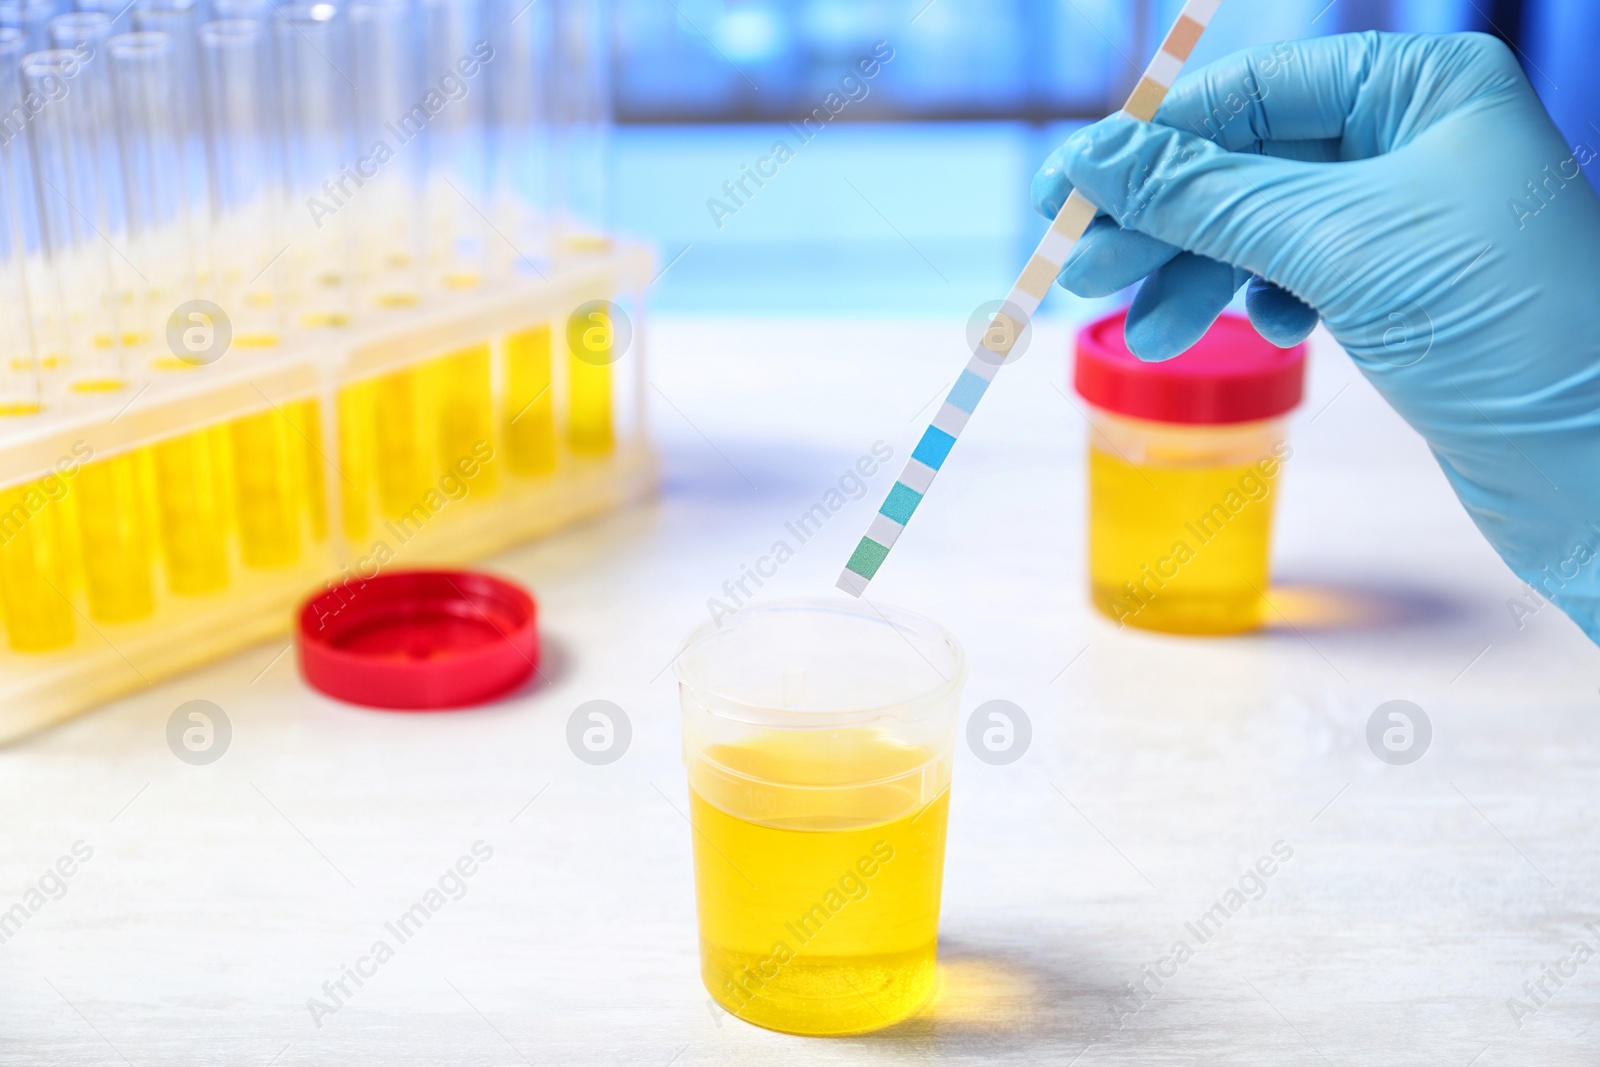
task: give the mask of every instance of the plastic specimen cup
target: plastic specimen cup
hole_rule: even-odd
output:
[[[690,791],[703,982],[717,1003],[743,1020],[775,1030],[814,1035],[859,1033],[887,1026],[918,1011],[934,990],[938,923],[953,747],[965,670],[962,649],[943,628],[909,613],[834,600],[799,600],[752,605],[693,634],[676,662]]]
[[[1260,626],[1268,580],[1273,511],[1282,464],[1292,455],[1283,418],[1302,398],[1306,346],[1284,350],[1265,342],[1243,317],[1224,316],[1199,343],[1170,362],[1144,363],[1126,349],[1123,312],[1088,325],[1078,337],[1073,385],[1092,406],[1089,454],[1089,568],[1092,602],[1100,612],[1121,624],[1159,631],[1205,635],[1245,632]]]

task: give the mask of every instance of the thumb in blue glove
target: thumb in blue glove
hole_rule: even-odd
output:
[[[1424,436],[1472,518],[1516,573],[1551,599],[1600,642],[1600,344],[1582,312],[1600,288],[1600,202],[1579,171],[1591,150],[1566,146],[1506,47],[1490,37],[1365,34],[1326,38],[1240,53],[1180,80],[1152,125],[1113,118],[1079,131],[1054,153],[1033,182],[1034,205],[1050,216],[1077,187],[1103,212],[1062,270],[1061,283],[1083,296],[1105,295],[1144,279],[1129,316],[1128,343],[1143,359],[1169,359],[1195,342],[1246,282],[1248,313],[1262,335],[1281,345],[1299,341],[1322,319],[1382,395]]]

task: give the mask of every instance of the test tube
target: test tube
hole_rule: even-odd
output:
[[[23,34],[25,53],[47,50],[50,46],[46,26],[57,11],[56,0],[0,0],[0,27],[16,28]]]
[[[568,379],[566,434],[568,447],[576,455],[596,457],[612,454],[615,446],[612,389],[612,363],[619,354],[615,351],[616,328],[609,306],[598,302],[587,302],[570,312],[565,324]]]
[[[85,464],[75,477],[77,530],[90,617],[102,622],[125,623],[148,617],[154,609],[149,537],[145,526],[138,452],[127,452]]]
[[[73,0],[71,5],[73,10],[81,12],[98,11],[111,16],[113,21],[112,32],[114,36],[129,32],[132,27],[130,15],[133,5],[124,0]]]
[[[129,254],[141,267],[144,285],[137,331],[150,338],[164,335],[167,315],[174,305],[189,298],[194,291],[196,266],[185,187],[181,147],[182,127],[177,112],[174,53],[170,34],[146,31],[112,37],[107,43],[121,171],[120,184],[125,207]],[[192,366],[171,356],[157,360],[158,365]]]
[[[606,246],[604,234],[608,220],[608,154],[612,121],[607,0],[556,0],[554,8],[554,54],[551,69],[552,136],[555,140],[555,203],[559,238],[569,250],[584,251]]]
[[[550,147],[549,136],[550,3],[527,4],[525,0],[488,0],[490,36],[496,55],[485,71],[490,95],[490,161],[494,208],[492,215],[509,236],[509,241],[494,242],[495,258],[514,271],[533,272],[548,254],[548,235]]]
[[[608,8],[605,0],[555,0],[553,33],[552,136],[555,141],[555,200],[557,240],[563,251],[583,253],[605,247],[607,155],[611,121],[608,43]],[[615,437],[612,408],[612,372],[614,325],[607,310],[588,304],[574,310],[565,323],[568,378],[566,437],[569,450],[581,456],[604,456],[614,451]]]
[[[439,468],[446,477],[453,475],[465,479],[474,497],[491,492],[497,481],[492,449],[494,439],[490,344],[483,342],[461,348],[429,364],[432,380],[428,391],[435,404],[435,436]]]
[[[284,309],[281,263],[285,249],[282,236],[281,161],[273,142],[275,126],[271,118],[266,40],[261,23],[251,20],[223,20],[206,23],[200,30],[211,182],[217,301],[233,322],[233,345],[244,348],[275,349],[281,340]],[[271,568],[293,564],[300,555],[300,488],[292,428],[279,410],[270,409],[232,421],[228,426],[233,462],[233,490],[241,558],[248,567]]]
[[[145,30],[115,37],[108,42],[131,247],[150,279],[146,326],[160,337],[170,308],[195,292],[197,261],[183,170],[182,140],[184,132],[177,99],[178,67],[170,34]],[[152,446],[156,522],[168,587],[177,594],[198,595],[220,590],[227,584],[226,513],[213,444],[216,431],[200,429]],[[154,362],[165,373],[192,371],[196,365],[169,355]]]
[[[227,427],[214,427],[190,432],[154,444],[151,449],[156,490],[157,518],[168,588],[178,595],[201,596],[225,589],[229,577],[225,535],[229,525],[224,457],[228,448]]]
[[[116,311],[109,321],[115,336],[96,334],[92,341],[99,347],[122,349],[147,343],[147,278],[121,249],[126,243],[125,200],[121,186],[122,171],[114,138],[113,96],[108,45],[113,18],[104,12],[74,12],[51,18],[47,28],[54,48],[77,55],[81,65],[68,90],[90,114],[89,130],[95,215],[102,240],[114,253],[106,257],[111,288],[105,296]],[[90,616],[100,622],[129,622],[148,616],[153,610],[151,569],[136,453],[128,452],[87,463],[76,476],[73,512]]]
[[[506,444],[507,465],[514,473],[525,476],[539,476],[553,473],[557,464],[552,369],[552,339],[550,325],[543,324],[510,333],[505,339],[506,383],[502,413],[502,437]]]
[[[201,49],[198,28],[204,23],[196,0],[141,0],[130,14],[135,31],[167,33],[169,37],[173,64],[172,77],[175,101],[173,110],[182,162],[181,172],[189,211],[186,221],[196,262],[197,281],[209,281],[210,259],[208,200],[209,194],[203,99],[205,91],[201,69]],[[108,3],[127,5],[128,0],[102,0]]]
[[[121,187],[121,168],[114,121],[113,98],[107,43],[112,33],[113,17],[105,12],[89,11],[56,15],[46,27],[52,48],[74,52],[82,63],[68,91],[85,96],[85,106],[92,110],[93,166],[92,180],[95,192],[95,216],[101,235],[111,247],[107,256],[113,287],[107,298],[119,306],[118,321],[123,328],[119,343],[128,348],[149,342],[150,334],[144,328],[144,316],[131,308],[147,301],[145,278],[139,264],[127,254],[126,206]],[[112,339],[100,337],[98,343],[109,344]]]
[[[209,163],[213,276],[212,287],[216,301],[231,319],[234,345],[241,348],[270,348],[279,344],[282,336],[282,306],[279,166],[272,141],[273,126],[265,90],[270,85],[263,25],[252,20],[222,20],[204,24],[199,31]]]
[[[22,61],[23,89],[51,102],[36,113],[28,127],[41,231],[59,331],[69,358],[70,388],[83,393],[117,390],[127,384],[123,363],[123,334],[111,260],[113,246],[102,231],[101,190],[98,178],[103,145],[95,93],[69,91],[72,78],[90,74],[77,51],[57,49],[28,54]]]
[[[427,152],[425,196],[436,277],[447,289],[471,288],[483,282],[489,265],[490,227],[485,214],[490,208],[487,69],[496,59],[489,35],[486,0],[423,0],[423,89],[444,98],[446,105],[428,120],[424,140]],[[484,342],[455,350],[429,366],[436,472],[461,471],[464,465],[474,466],[473,492],[487,492],[494,484],[494,467],[475,459],[493,440],[490,349]]]
[[[0,419],[31,415],[41,410],[39,370],[35,349],[33,316],[28,284],[27,259],[28,244],[24,226],[25,217],[31,218],[34,210],[23,197],[25,191],[18,179],[26,164],[20,133],[7,123],[0,127]],[[24,40],[20,29],[0,27],[0,117],[9,118],[19,101],[20,65]]]
[[[351,205],[356,233],[356,264],[365,305],[380,308],[412,307],[421,299],[428,258],[419,176],[427,153],[423,140],[429,117],[421,96],[410,6],[405,0],[360,0],[348,10],[351,77],[359,87],[352,105],[355,165],[365,183]],[[423,499],[434,483],[425,377],[422,368],[400,370],[343,388],[339,396],[342,511],[346,538],[364,541],[370,528],[373,494],[383,515],[401,520]]]
[[[354,204],[356,266],[368,305],[391,308],[416,305],[422,291],[420,271],[424,261],[421,208],[416,179],[421,153],[411,130],[416,81],[408,3],[403,0],[363,0],[349,7],[348,17],[351,51],[351,78],[359,88],[354,97],[353,111],[355,170],[364,183]]]
[[[67,570],[60,527],[60,505],[67,487],[59,475],[51,474],[37,481],[0,490],[0,604],[4,609],[7,644],[14,650],[24,652],[46,652],[70,645],[75,637],[75,615],[67,596]]]
[[[283,145],[287,183],[287,285],[303,326],[319,327],[348,325],[351,282],[347,248],[351,200],[361,196],[360,176],[349,168],[345,103],[352,84],[346,66],[340,23],[332,3],[293,3],[279,9],[276,38],[278,68],[276,75],[284,131]]]
[[[421,0],[423,41],[422,92],[446,102],[423,126],[426,161],[424,195],[434,279],[448,289],[473,288],[482,282],[487,264],[489,231],[484,213],[489,204],[487,124],[487,97],[483,83],[483,63],[494,54],[486,33],[484,0]]]
[[[410,514],[436,486],[431,411],[424,385],[426,367],[397,370],[350,389],[350,407],[341,407],[347,415],[354,415],[356,424],[370,424],[373,430],[372,472],[380,508],[387,518],[398,519]],[[369,411],[364,415],[355,409],[363,404]]]
[[[50,480],[10,487],[0,492],[0,613],[4,616],[7,644],[16,651],[37,652],[64,648],[74,640],[75,620],[66,594],[67,572],[60,534],[58,504],[64,483],[54,474]],[[24,417],[40,411],[39,371],[33,344],[35,334],[27,268],[28,252],[39,247],[36,198],[32,194],[32,174],[22,133],[8,123],[0,132],[0,200],[4,210],[3,283],[0,300],[5,318],[0,344],[5,364],[0,370],[4,386],[0,399],[6,418]],[[0,29],[0,111],[10,117],[21,98],[20,66],[26,39],[20,28],[9,26]]]
[[[247,19],[259,21],[265,24],[274,12],[275,5],[269,0],[213,0],[212,11],[217,20]]]

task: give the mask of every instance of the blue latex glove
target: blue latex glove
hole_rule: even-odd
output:
[[[1234,55],[1180,80],[1152,124],[1110,118],[1078,132],[1053,154],[1033,181],[1033,203],[1051,218],[1075,185],[1103,212],[1064,267],[1060,282],[1081,296],[1105,296],[1145,278],[1126,327],[1131,348],[1147,361],[1171,358],[1197,340],[1246,281],[1248,312],[1261,335],[1284,346],[1304,338],[1320,317],[1382,395],[1425,439],[1476,524],[1512,569],[1600,641],[1600,324],[1600,201],[1578,169],[1594,150],[1565,144],[1507,48],[1490,37],[1362,34],[1283,44]]]

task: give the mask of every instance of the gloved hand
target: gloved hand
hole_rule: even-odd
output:
[[[1600,319],[1600,202],[1579,169],[1595,152],[1565,144],[1507,48],[1491,37],[1361,34],[1284,44],[1237,54],[1180,80],[1152,124],[1113,118],[1076,132],[1033,179],[1034,206],[1052,218],[1075,185],[1103,212],[1065,265],[1059,281],[1080,296],[1103,296],[1145,279],[1130,311],[1127,342],[1144,360],[1170,359],[1199,338],[1244,282],[1247,310],[1261,335],[1283,346],[1298,342],[1322,319],[1387,401],[1424,437],[1474,521],[1512,569],[1600,641]]]

